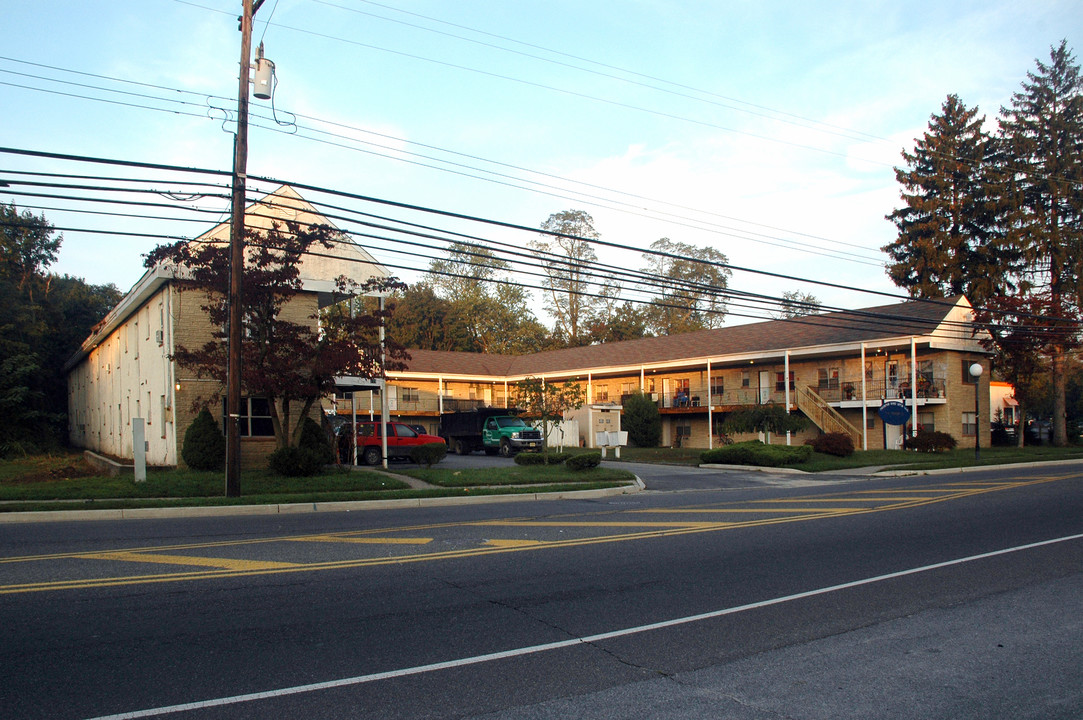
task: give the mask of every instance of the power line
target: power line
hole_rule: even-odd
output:
[[[772,246],[819,254],[829,254],[842,260],[881,267],[882,258],[841,251],[830,252],[820,246],[749,230],[743,230],[660,210],[652,210],[647,214],[641,204],[601,197],[499,172],[396,148],[376,142],[363,140],[309,126],[293,126],[299,129],[391,151],[396,154],[380,153],[289,131],[305,139],[478,180],[591,205],[638,216],[673,222],[681,226],[734,237]],[[824,242],[866,250],[863,246],[738,218],[564,177],[486,158],[414,141],[308,115],[292,113],[295,117],[436,151],[563,182],[604,191],[616,195],[692,212],[709,217],[717,217]],[[137,105],[70,93],[63,93],[20,85],[28,89],[88,100],[198,117],[214,118],[206,113],[183,112],[143,105]],[[123,93],[189,106],[195,103],[131,93]],[[133,81],[88,73],[77,73],[127,84]],[[227,98],[188,91],[174,91],[181,93],[227,101]],[[287,132],[278,127],[253,123],[253,127],[276,132]],[[403,159],[402,155],[439,163],[450,167]],[[122,92],[98,86],[70,83],[82,87],[89,87],[108,92]],[[230,110],[207,104],[208,111],[218,111],[228,115]],[[31,64],[65,72],[78,72],[36,63]],[[255,111],[253,116],[263,120],[274,120]],[[481,172],[494,177],[479,176],[462,170]],[[134,83],[146,87],[166,88],[145,83]],[[494,178],[505,178],[516,182],[506,182]]]

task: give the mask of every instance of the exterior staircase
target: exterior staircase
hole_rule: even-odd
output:
[[[837,432],[844,433],[850,436],[856,448],[860,448],[862,444],[862,435],[860,431],[829,405],[827,401],[809,386],[803,386],[797,390],[797,407],[818,427],[825,433]]]

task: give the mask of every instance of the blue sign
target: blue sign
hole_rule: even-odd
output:
[[[911,416],[911,411],[903,402],[897,401],[888,401],[881,405],[878,411],[878,414],[885,424],[894,425],[905,425],[909,420]]]

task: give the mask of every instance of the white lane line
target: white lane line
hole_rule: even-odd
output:
[[[734,607],[572,639],[430,664],[360,676],[239,695],[97,717],[87,720],[128,720],[276,698],[298,694],[363,684],[535,654],[643,633],[721,617],[921,573],[1022,551],[1083,539],[1083,533],[1004,549],[863,579],[771,599]]]

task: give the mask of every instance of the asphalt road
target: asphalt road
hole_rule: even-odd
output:
[[[597,501],[565,501],[297,515],[0,526],[0,718],[156,717],[205,718],[798,718],[1078,718],[1083,716],[1083,466],[868,480],[739,475],[657,468],[642,471],[649,492]]]

